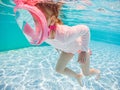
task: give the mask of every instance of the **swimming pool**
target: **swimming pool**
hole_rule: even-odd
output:
[[[79,10],[69,5],[68,4],[64,6],[61,12],[65,12],[65,14],[61,16],[65,24],[72,25],[70,26],[75,25],[79,23],[87,24],[91,29],[91,40],[90,47],[92,50],[93,54],[91,57],[91,67],[93,67],[97,68],[101,70],[101,78],[99,81],[95,81],[94,77],[86,78],[82,79],[84,80],[84,87],[82,88],[80,87],[75,79],[64,76],[59,74],[55,72],[54,68],[58,58],[59,54],[53,47],[44,45],[40,47],[28,47],[15,50],[6,51],[4,52],[0,52],[0,90],[119,90],[120,88],[120,71],[119,73],[120,67],[120,38],[119,40],[120,34],[120,22],[119,18],[120,18],[119,0],[113,1],[114,0],[109,0],[100,3],[100,0],[98,2],[94,0],[93,6],[88,7],[84,10]],[[7,8],[3,11],[2,11],[0,15],[6,16],[8,14],[5,21],[2,21],[1,24],[3,25],[10,22],[11,18],[14,18],[13,12],[7,13],[7,9],[12,10],[13,6],[13,4],[10,0],[8,1],[0,0],[0,7],[2,7]],[[77,62],[77,55],[75,55],[73,59],[71,61],[68,66],[77,72],[79,72],[79,65]],[[24,45],[29,46],[26,41],[23,41]],[[15,21],[11,21],[11,25],[13,24],[15,25]],[[9,31],[8,31],[11,35],[13,33]],[[101,11],[99,11],[99,8],[102,8]],[[13,27],[10,28],[18,28],[15,26]],[[2,34],[6,31],[1,31]],[[21,38],[20,43],[22,40],[26,40]],[[13,41],[15,40],[10,41],[8,40],[9,43]],[[10,46],[15,46],[11,44],[10,44]],[[108,7],[111,5],[112,8]],[[9,28],[5,28],[5,30],[8,29]],[[1,30],[4,29],[3,27]],[[0,45],[2,44],[1,42]]]

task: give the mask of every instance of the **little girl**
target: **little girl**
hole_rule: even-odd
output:
[[[90,52],[88,47],[90,39],[90,33],[89,28],[85,25],[81,25],[71,26],[63,25],[62,21],[58,18],[60,11],[60,9],[63,3],[57,2],[59,3],[55,3],[51,1],[52,2],[41,2],[36,4],[35,6],[43,12],[46,18],[48,25],[48,26],[51,30],[49,34],[49,38],[45,41],[49,44],[53,46],[57,49],[61,51],[61,54],[58,60],[56,67],[56,71],[59,73],[76,78],[80,85],[82,86],[82,84],[81,80],[83,75],[86,76],[88,76],[96,74],[98,76],[95,78],[99,78],[100,71],[94,68],[90,69]],[[70,60],[71,60],[75,53],[78,53],[78,63],[80,64],[82,71],[82,73],[77,73],[67,67],[66,66]]]

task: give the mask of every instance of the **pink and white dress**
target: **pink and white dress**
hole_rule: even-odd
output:
[[[74,54],[78,52],[79,51],[84,51],[88,52],[89,50],[90,33],[90,32],[89,28],[85,25],[68,26],[66,25],[57,25],[56,27],[56,31],[55,38],[53,39],[47,39],[45,42],[56,48],[60,50],[68,53],[72,53]]]

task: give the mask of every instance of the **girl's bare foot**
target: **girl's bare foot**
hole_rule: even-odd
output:
[[[100,78],[100,70],[97,70],[96,73],[96,80],[99,80]]]
[[[100,78],[100,70],[92,68],[91,70],[90,68],[90,75],[96,75],[96,78],[94,79],[99,80]]]
[[[82,79],[83,75],[82,74],[78,74],[76,78],[80,86],[83,87]]]

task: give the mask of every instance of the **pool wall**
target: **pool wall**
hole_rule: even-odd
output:
[[[4,51],[12,49],[20,48],[28,46],[30,46],[26,39],[24,37],[18,26],[14,21],[16,21],[13,19],[15,18],[7,15],[0,15],[0,17],[2,20],[0,22],[1,27],[0,28],[1,28],[0,33],[0,51]]]
[[[14,16],[6,15],[4,15],[0,14],[0,51],[4,51],[16,49],[27,47],[31,46],[27,40],[18,26],[15,20]],[[40,46],[46,45],[48,45],[44,43]]]

